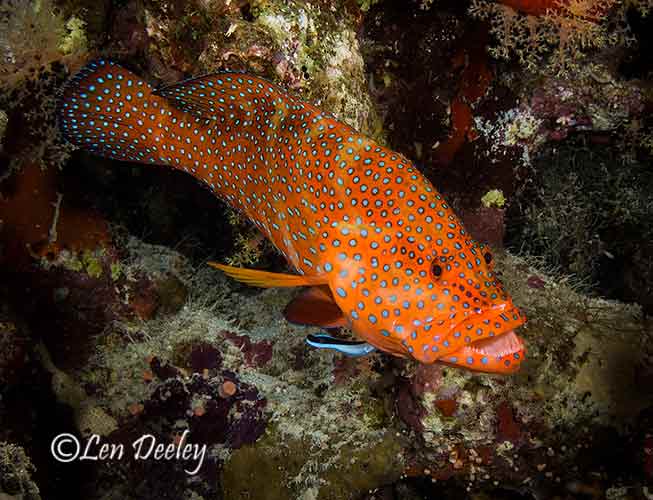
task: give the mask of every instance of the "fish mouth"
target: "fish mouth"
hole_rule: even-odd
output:
[[[517,336],[514,330],[510,330],[500,335],[475,342],[469,348],[475,353],[482,356],[490,356],[502,358],[525,350],[525,346],[523,340]]]
[[[503,374],[512,374],[516,372],[525,358],[526,348],[522,339],[511,329],[499,335],[478,341],[455,352],[448,361],[459,366],[463,366],[468,369],[481,372]]]
[[[493,327],[490,336],[475,340],[456,349],[442,357],[438,361],[448,364],[476,371],[490,373],[511,374],[517,371],[525,357],[526,349],[524,342],[516,333],[515,329],[523,324],[526,318],[518,309],[511,305],[501,307],[498,314],[493,314],[489,323]],[[480,320],[485,324],[486,320]]]

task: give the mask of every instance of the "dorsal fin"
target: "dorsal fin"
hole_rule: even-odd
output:
[[[153,93],[166,99],[177,108],[205,120],[205,124],[228,117],[234,120],[252,120],[255,114],[269,112],[277,108],[297,104],[293,98],[289,96],[280,88],[264,79],[243,73],[226,72],[192,78],[156,89]]]

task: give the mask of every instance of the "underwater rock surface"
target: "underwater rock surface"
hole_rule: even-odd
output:
[[[645,435],[623,442],[618,433],[647,428],[643,410],[651,407],[650,328],[638,307],[582,296],[566,283],[536,270],[522,259],[505,253],[496,265],[502,277],[530,319],[524,330],[530,361],[513,377],[480,375],[438,365],[419,365],[381,355],[351,360],[329,352],[309,350],[302,339],[313,329],[289,325],[280,312],[293,293],[270,290],[254,293],[206,267],[197,268],[175,251],[129,239],[122,248],[126,253],[120,264],[124,274],[145,276],[155,285],[153,296],[165,295],[173,281],[189,292],[179,311],[158,313],[145,321],[113,323],[106,335],[87,338],[87,360],[64,372],[53,364],[43,346],[37,350],[58,402],[71,410],[76,431],[82,436],[100,435],[110,443],[127,445],[141,435],[150,433],[167,442],[187,432],[185,442],[207,444],[207,456],[196,477],[182,472],[190,464],[118,461],[99,464],[93,475],[115,493],[138,483],[144,496],[172,488],[176,496],[222,494],[224,498],[356,498],[406,477],[455,478],[473,489],[512,487],[547,495],[571,483],[584,483],[584,475],[569,464],[583,463],[604,469],[620,468],[619,458],[627,455],[634,468],[627,474],[644,479]],[[89,490],[87,498],[102,498]]]

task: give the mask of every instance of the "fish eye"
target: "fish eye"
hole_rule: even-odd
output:
[[[487,251],[484,255],[484,259],[486,263],[486,264],[490,264],[490,263],[492,260],[492,255],[488,252]]]
[[[442,272],[442,268],[439,264],[435,263],[433,263],[431,267],[431,273],[435,278],[439,278],[441,276]]]

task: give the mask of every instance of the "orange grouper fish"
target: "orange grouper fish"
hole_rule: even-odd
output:
[[[456,215],[432,185],[406,158],[379,145],[334,118],[261,78],[239,73],[212,74],[156,89],[134,74],[110,61],[100,60],[88,65],[66,85],[59,106],[60,124],[67,140],[83,149],[107,158],[168,166],[188,172],[252,221],[285,257],[298,274],[273,273],[212,264],[237,280],[260,287],[307,287],[284,311],[289,321],[328,328],[347,325],[360,340],[348,343],[323,335],[308,336],[309,344],[356,355],[379,349],[397,356],[412,357],[423,363],[441,362],[474,370],[507,374],[517,370],[524,357],[525,346],[513,330],[526,321],[492,271],[491,254],[467,234]]]

